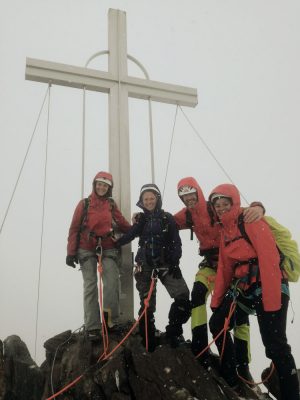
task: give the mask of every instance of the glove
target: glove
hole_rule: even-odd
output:
[[[74,268],[76,268],[76,265],[74,264],[78,264],[78,257],[75,255],[67,255],[66,260],[66,264],[71,267]]]
[[[182,277],[182,273],[180,267],[177,265],[171,265],[169,268],[168,274],[172,276],[173,278],[177,279],[181,279]]]

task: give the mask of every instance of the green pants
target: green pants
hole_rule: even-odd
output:
[[[207,310],[206,305],[208,296],[210,295],[214,288],[214,281],[216,274],[216,269],[208,266],[204,266],[202,261],[202,266],[196,274],[192,292],[192,314],[191,318],[192,338],[192,348],[193,354],[197,355],[208,346]],[[245,365],[249,363],[251,359],[250,348],[250,339],[249,320],[248,316],[240,315],[237,311],[235,316],[234,337],[234,341],[237,361],[237,365]],[[203,360],[208,356],[208,351],[203,353]]]

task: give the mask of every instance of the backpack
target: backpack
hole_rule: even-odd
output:
[[[297,282],[299,278],[300,274],[300,256],[298,248],[297,242],[293,240],[290,231],[285,227],[277,222],[274,218],[269,216],[265,216],[264,219],[268,224],[274,236],[281,260],[280,265],[281,269],[283,269],[287,277],[288,281],[293,282]],[[238,220],[238,227],[244,239],[248,241],[251,245],[251,242],[245,230],[244,222],[242,213],[240,214]]]

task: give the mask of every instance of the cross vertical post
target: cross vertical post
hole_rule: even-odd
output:
[[[113,194],[125,217],[130,221],[131,216],[130,169],[129,128],[128,92],[126,86],[121,84],[122,78],[128,75],[127,70],[126,13],[118,10],[110,9],[108,17],[109,21],[108,28],[108,49],[109,53],[108,66],[109,73],[116,77],[116,83],[111,89],[109,95],[109,167],[114,179],[114,187]],[[125,319],[132,319],[134,306],[133,301],[132,257],[131,250],[131,246],[122,247],[121,291],[120,306],[122,317]]]

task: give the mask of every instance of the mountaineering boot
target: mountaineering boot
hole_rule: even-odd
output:
[[[172,348],[176,348],[180,346],[185,344],[185,340],[183,336],[184,335],[174,336],[176,335],[170,336],[166,335],[167,342]]]
[[[212,369],[220,373],[220,359],[218,355],[214,353],[209,349],[209,350],[205,352],[202,356],[197,359],[199,363],[202,367],[208,371],[209,371]]]
[[[250,387],[254,385],[254,380],[250,372],[248,363],[243,365],[238,365],[237,367],[237,371],[238,375],[244,383],[248,384]]]
[[[175,299],[171,305],[168,317],[169,317],[169,323],[166,327],[166,338],[171,347],[175,348],[184,343],[186,343],[182,335],[183,331],[182,324],[186,323],[190,316],[191,310],[191,304],[189,299]]]

